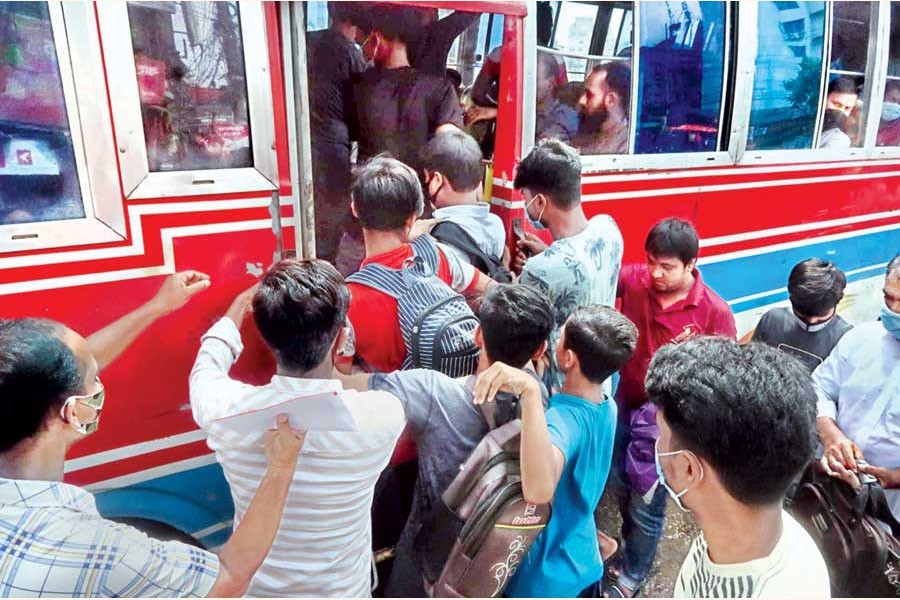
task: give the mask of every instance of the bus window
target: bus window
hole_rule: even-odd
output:
[[[862,145],[862,133],[859,126],[863,121],[861,95],[866,70],[872,5],[867,2],[856,2],[842,1],[833,3],[832,37],[823,121],[819,143],[819,148],[839,148],[858,147]]]
[[[85,206],[75,162],[75,153],[48,4],[44,2],[1,2],[0,7],[0,47],[4,48],[3,65],[0,69],[0,190],[0,224],[27,223],[85,218]]]
[[[150,172],[252,167],[253,163],[241,25],[237,1],[201,2],[128,2],[128,11],[140,97],[141,110]]]
[[[638,85],[635,154],[647,154],[716,151],[719,146],[719,129],[722,100],[727,38],[726,6],[724,2],[703,2],[695,1],[676,4],[649,2],[641,4],[639,60],[640,78]]]
[[[747,146],[747,150],[792,149],[807,149],[812,147],[820,98],[826,11],[825,2],[816,1],[802,2],[786,2],[760,1],[758,5],[758,47]]]
[[[900,146],[900,2],[894,0],[891,4],[890,41],[887,75],[882,112],[876,142],[877,146]]]

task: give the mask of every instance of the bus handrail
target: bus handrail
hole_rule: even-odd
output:
[[[537,46],[537,51],[558,56],[580,59],[591,60],[616,61],[626,61],[630,59],[630,57],[607,56],[576,53],[569,52],[541,46]]]

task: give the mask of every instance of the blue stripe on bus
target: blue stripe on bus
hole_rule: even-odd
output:
[[[900,251],[900,228],[890,230],[822,242],[811,240],[809,244],[794,248],[775,250],[755,255],[701,265],[704,280],[721,296],[732,305],[733,312],[740,312],[760,306],[771,304],[787,298],[786,285],[791,268],[797,263],[808,258],[816,257],[832,261],[845,272],[859,271],[848,276],[850,282],[879,275],[881,266]],[[734,303],[734,300],[769,291],[765,296]]]
[[[164,523],[190,535],[233,518],[234,510],[229,487],[220,466],[213,464],[141,482],[136,484],[96,493],[97,508],[103,516],[112,518],[133,517]],[[226,527],[198,539],[206,548],[213,548],[225,542],[230,534],[232,528]]]

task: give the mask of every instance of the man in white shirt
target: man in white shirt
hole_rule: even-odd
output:
[[[900,254],[888,264],[883,292],[884,296],[880,321],[861,324],[843,336],[829,356],[813,373],[818,400],[818,428],[824,447],[823,466],[832,474],[858,487],[857,473],[861,471],[877,477],[882,485],[893,514],[900,519]],[[866,466],[858,464],[865,459]]]
[[[556,311],[556,327],[551,335],[549,356],[553,359],[553,350],[558,342],[561,328],[571,314],[580,306],[597,305],[611,306],[615,305],[617,284],[623,253],[623,238],[615,221],[609,215],[597,215],[588,221],[581,205],[581,162],[574,149],[557,140],[543,140],[522,160],[513,185],[523,194],[526,215],[535,229],[550,229],[554,242],[548,247],[534,234],[529,233],[519,242],[516,263],[521,272],[520,283],[535,286],[551,298]],[[551,363],[547,382],[552,391],[561,389],[563,376],[557,366]]]
[[[400,400],[386,392],[359,392],[346,390],[332,376],[335,357],[343,351],[349,330],[345,327],[350,295],[339,273],[325,261],[281,260],[264,275],[258,286],[239,295],[229,310],[202,338],[202,344],[190,378],[190,398],[195,421],[204,429],[229,482],[235,506],[235,524],[240,523],[263,474],[266,456],[256,434],[239,434],[215,420],[327,392],[337,393],[356,423],[355,431],[308,431],[293,478],[281,525],[271,550],[250,585],[247,595],[269,597],[282,596],[365,597],[371,594],[372,552],[370,512],[376,480],[386,465],[405,422]],[[229,378],[228,373],[243,349],[238,327],[252,303],[253,318],[262,337],[277,358],[277,373],[266,386],[252,386]]]
[[[830,582],[825,562],[810,535],[782,509],[785,494],[793,480],[813,457],[815,446],[815,392],[805,368],[797,361],[764,344],[741,345],[724,337],[706,337],[660,347],[651,362],[645,383],[649,399],[658,406],[657,421],[660,432],[655,452],[659,482],[681,509],[691,511],[703,532],[692,546],[676,580],[674,597],[830,597]]]

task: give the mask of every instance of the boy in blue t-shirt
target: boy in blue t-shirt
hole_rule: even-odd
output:
[[[539,504],[553,501],[553,513],[547,527],[537,538],[506,588],[505,595],[512,597],[599,597],[603,567],[597,540],[593,514],[603,492],[610,469],[617,412],[615,403],[603,392],[601,384],[629,359],[636,345],[637,331],[634,325],[618,311],[604,306],[588,306],[576,310],[565,323],[555,352],[557,363],[565,376],[562,391],[552,397],[545,415],[537,381],[527,373],[497,362],[478,377],[474,391],[476,405],[488,400],[501,390],[519,395],[522,413],[521,462],[523,494],[528,502]]]

